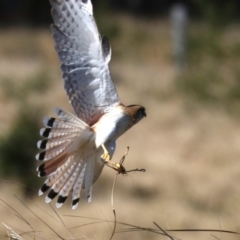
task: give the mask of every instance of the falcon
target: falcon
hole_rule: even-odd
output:
[[[42,151],[36,155],[36,159],[43,162],[37,169],[39,178],[47,176],[46,180],[39,191],[39,196],[48,191],[45,200],[48,203],[57,196],[56,208],[61,207],[66,200],[71,191],[72,195],[72,209],[76,209],[79,203],[81,190],[85,189],[87,201],[91,203],[92,195],[92,185],[98,178],[102,171],[104,165],[110,166],[118,172],[122,171],[123,166],[111,161],[113,155],[116,147],[116,141],[120,136],[147,115],[144,107],[139,105],[133,105],[125,106],[121,102],[112,80],[109,69],[109,64],[111,57],[111,48],[108,39],[100,36],[93,15],[93,8],[90,0],[50,0],[52,8],[51,13],[54,22],[51,26],[56,50],[61,63],[62,76],[65,89],[75,113],[76,114],[72,114],[59,108],[55,108],[56,117],[44,118],[44,122],[45,128],[40,130],[40,135],[46,139],[38,141],[37,145]]]

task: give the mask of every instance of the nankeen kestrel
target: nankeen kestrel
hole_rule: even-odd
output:
[[[45,162],[37,168],[40,177],[49,176],[39,191],[39,195],[41,195],[50,189],[45,199],[47,203],[58,195],[56,206],[61,207],[72,190],[72,208],[76,210],[80,197],[81,188],[85,189],[88,202],[91,202],[92,186],[101,173],[104,165],[112,166],[117,171],[121,166],[111,161],[116,145],[116,139],[137,123],[146,115],[145,108],[139,105],[132,105],[126,106],[121,103],[114,85],[112,81],[109,69],[109,64],[111,57],[111,50],[108,38],[100,36],[93,16],[92,4],[90,0],[50,0],[52,7],[51,12],[54,22],[51,27],[56,46],[56,50],[61,62],[61,68],[63,75],[64,86],[72,106],[76,115],[70,113],[57,108],[54,109],[58,117],[54,118],[45,118],[44,123],[46,127],[40,130],[40,135],[46,139],[39,141],[37,145],[39,149],[43,149],[43,151],[36,155],[36,159]]]

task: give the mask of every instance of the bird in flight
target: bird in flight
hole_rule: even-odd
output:
[[[75,115],[63,110],[59,108],[55,108],[56,118],[48,117],[44,118],[44,125],[47,127],[40,129],[40,135],[46,139],[38,141],[37,145],[42,151],[36,155],[36,159],[43,162],[37,169],[39,177],[48,177],[38,192],[41,195],[48,191],[45,200],[48,204],[54,198],[58,196],[56,207],[61,207],[66,200],[71,191],[72,193],[72,209],[76,209],[79,203],[81,190],[85,189],[87,200],[91,203],[92,193],[92,185],[98,178],[102,171],[104,165],[110,166],[117,171],[121,171],[121,165],[113,162],[111,160],[115,150],[117,138],[146,116],[145,107],[138,105],[132,105],[126,106],[121,103],[118,94],[112,81],[109,69],[109,64],[111,57],[111,48],[108,39],[100,36],[93,15],[93,8],[90,0],[50,0],[52,8],[51,12],[54,23],[51,27],[55,43],[55,47],[61,63],[62,76],[65,89],[75,113]]]

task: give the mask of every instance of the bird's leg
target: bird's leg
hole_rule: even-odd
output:
[[[109,162],[110,161],[110,157],[109,153],[106,148],[104,144],[100,145],[102,146],[104,152],[101,157],[105,162]]]
[[[127,155],[126,153],[122,159],[121,159],[120,163],[116,163],[110,160],[110,156],[104,144],[100,145],[102,146],[104,152],[101,157],[101,158],[107,166],[108,166],[115,170],[119,173],[125,174],[126,172],[125,168],[123,166],[123,162],[125,158],[126,154]]]
[[[137,169],[129,170],[127,171],[123,165],[124,162],[129,150],[129,147],[127,147],[127,151],[126,152],[121,159],[119,163],[116,163],[110,160],[110,156],[104,144],[101,145],[104,151],[104,152],[101,157],[102,161],[103,159],[104,164],[118,172],[119,174],[123,174],[123,175],[128,173],[129,172],[143,172],[147,171],[144,169],[140,169],[136,168]]]

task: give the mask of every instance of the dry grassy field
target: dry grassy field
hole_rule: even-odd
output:
[[[208,27],[203,24],[193,23],[190,27],[190,32],[197,38],[207,40],[201,46],[205,47],[202,51],[192,44],[188,65],[182,73],[175,68],[171,56],[171,34],[169,21],[135,19],[128,16],[109,15],[110,23],[106,23],[104,19],[99,19],[102,33],[109,35],[113,51],[111,66],[112,74],[122,101],[126,104],[138,103],[146,107],[147,117],[117,141],[117,149],[113,161],[119,161],[129,145],[130,151],[125,162],[126,169],[145,168],[145,173],[130,173],[126,176],[118,176],[114,194],[114,205],[117,215],[117,221],[147,228],[158,228],[152,223],[155,222],[164,229],[208,229],[240,231],[240,139],[239,102],[237,97],[231,98],[230,86],[237,92],[239,77],[237,70],[239,63],[239,26],[230,26],[224,29],[216,43],[220,42],[225,55],[219,57],[219,52],[208,52]],[[58,61],[49,29],[6,29],[0,31],[0,127],[2,136],[8,136],[18,113],[26,108],[31,115],[35,109],[40,109],[39,122],[47,115],[53,115],[53,107],[58,106],[67,110],[71,109],[64,91]],[[111,203],[111,193],[115,172],[106,167],[93,189],[93,200],[91,204],[86,203],[83,193],[79,208],[74,211],[70,209],[70,201],[61,209],[56,211],[44,202],[44,197],[37,197],[37,189],[33,191],[33,197],[29,199],[25,197],[20,186],[9,181],[15,182],[19,180],[4,177],[0,177],[9,180],[0,182],[0,220],[22,235],[22,239],[109,239],[114,225],[110,221],[114,220]],[[195,239],[204,240],[213,239],[230,240],[239,239],[239,235],[213,232],[169,232],[170,235],[182,240]],[[168,237],[144,231],[120,232],[129,227],[118,224],[114,239],[169,239]],[[202,84],[193,91],[189,81],[195,81],[205,70],[221,76],[221,83],[215,81],[211,74],[200,83],[207,84],[207,90],[201,95]],[[1,240],[8,234],[3,224],[0,228]],[[26,161],[36,163],[34,155]],[[31,147],[37,153],[36,142]],[[33,181],[37,181],[37,174],[33,173]],[[201,51],[202,57],[196,58]],[[236,45],[236,50],[231,48]],[[12,148],[18,149],[17,145]]]

